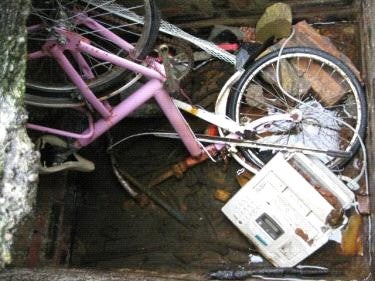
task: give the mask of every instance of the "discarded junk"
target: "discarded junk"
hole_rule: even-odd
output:
[[[279,153],[258,173],[233,196],[222,209],[223,213],[233,222],[236,227],[256,245],[259,250],[275,267],[292,267],[296,265],[327,243],[332,235],[346,224],[347,218],[343,215],[345,210],[351,208],[355,200],[354,193],[334,174],[318,160],[299,153],[295,153],[288,156]]]

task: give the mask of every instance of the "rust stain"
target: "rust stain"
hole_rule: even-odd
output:
[[[308,234],[305,233],[303,229],[299,228],[296,228],[295,230],[295,234],[301,237],[307,244],[312,245],[313,241],[314,240],[309,239],[309,238]]]
[[[341,222],[343,214],[343,210],[341,209],[332,209],[332,210],[328,215],[326,219],[326,223],[327,223],[332,226],[336,226],[337,225]]]
[[[189,111],[191,114],[196,116],[198,113],[199,112],[199,108],[195,106],[192,106],[191,110]]]
[[[150,182],[148,186],[152,187],[173,176],[174,176],[178,178],[182,178],[185,172],[190,168],[196,166],[196,165],[205,161],[209,158],[207,154],[206,153],[202,153],[202,154],[196,157],[192,156],[190,156],[176,164],[172,165],[169,170],[165,172],[161,175]],[[209,146],[205,149],[213,156],[215,156],[218,152],[215,147],[216,146]]]

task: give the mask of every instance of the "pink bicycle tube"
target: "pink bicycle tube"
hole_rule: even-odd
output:
[[[88,145],[107,131],[152,97],[154,97],[162,110],[174,128],[181,138],[187,149],[192,156],[197,156],[201,154],[202,150],[192,131],[184,118],[168,94],[163,88],[163,83],[156,79],[152,79],[119,104],[113,108],[111,117],[105,119],[101,119],[94,123],[94,132],[91,138],[79,139],[73,144],[77,149]],[[87,130],[82,133],[87,134]]]

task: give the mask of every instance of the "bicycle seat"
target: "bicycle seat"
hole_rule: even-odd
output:
[[[45,135],[38,138],[36,142],[36,146],[41,154],[39,172],[42,174],[49,174],[66,170],[70,170],[84,172],[89,172],[94,171],[95,167],[94,163],[86,159],[75,152],[71,149],[66,141],[56,136],[50,135]]]

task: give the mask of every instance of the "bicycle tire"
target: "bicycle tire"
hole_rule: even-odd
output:
[[[323,51],[305,47],[295,47],[291,48],[285,48],[279,57],[279,50],[274,51],[258,59],[248,68],[240,79],[228,101],[227,108],[227,115],[237,122],[243,125],[264,116],[287,112],[298,108],[302,113],[302,120],[298,123],[279,121],[271,124],[268,132],[256,136],[257,140],[264,143],[292,144],[308,147],[337,150],[343,150],[355,154],[360,146],[360,142],[357,135],[363,139],[365,135],[367,115],[367,107],[365,94],[361,84],[352,71],[345,64],[335,57]],[[238,148],[246,160],[253,163],[260,168],[271,159],[275,152]],[[351,159],[334,157],[325,155],[318,157],[331,169],[341,168]],[[295,99],[301,100],[302,103],[293,100],[283,93],[277,85],[276,68],[278,59],[280,60],[281,72],[281,83]],[[353,127],[355,133],[348,128],[345,123]]]
[[[139,37],[132,30],[138,30],[139,28],[131,25],[131,31],[124,30],[124,20],[117,14],[112,14],[108,7],[101,4],[102,0],[67,0],[66,4],[61,0],[57,1],[65,5],[61,10],[67,13],[79,4],[93,15],[103,25],[107,26],[120,36],[125,36],[130,37],[135,47],[131,54],[124,54],[123,50],[116,47],[111,43],[91,31],[88,31],[80,26],[74,26],[71,22],[63,24],[68,26],[78,33],[82,33],[84,37],[88,37],[98,47],[104,49],[108,48],[110,52],[123,56],[127,56],[134,60],[139,61],[143,60],[152,49],[158,34],[160,19],[160,13],[154,0],[141,0],[145,4],[137,6],[137,8],[144,7],[143,22]],[[64,107],[64,104],[70,105],[70,107],[82,105],[82,101],[77,89],[70,81],[55,62],[50,58],[43,58],[42,60],[28,61],[28,69],[26,75],[26,84],[27,90],[24,101],[28,104],[50,107]],[[129,78],[129,71],[123,69],[109,64],[105,66],[105,62],[100,62],[95,65],[93,64],[89,66],[99,68],[95,73],[95,78],[86,82],[91,90],[96,93],[100,92],[106,95],[108,91],[112,91]],[[30,52],[34,49],[38,50],[40,43],[34,38],[35,34],[31,34],[28,39]],[[41,16],[34,12],[38,9],[33,8],[33,12],[31,17],[30,22],[41,20],[47,21],[45,11]],[[56,4],[55,0],[43,1],[48,2],[49,8]],[[44,39],[49,34],[38,34]],[[51,9],[51,18],[57,15]],[[41,67],[41,71],[52,72],[39,75]],[[124,9],[122,5],[115,4],[115,7],[121,7]],[[38,5],[43,5],[38,1],[33,1]],[[67,16],[67,21],[75,16]],[[87,57],[87,61],[91,62],[92,58]],[[52,101],[56,97],[56,104]],[[54,24],[53,18],[49,21]],[[122,11],[120,8],[115,11]],[[115,24],[120,25],[120,27],[115,26]],[[48,33],[44,29],[43,33]]]

